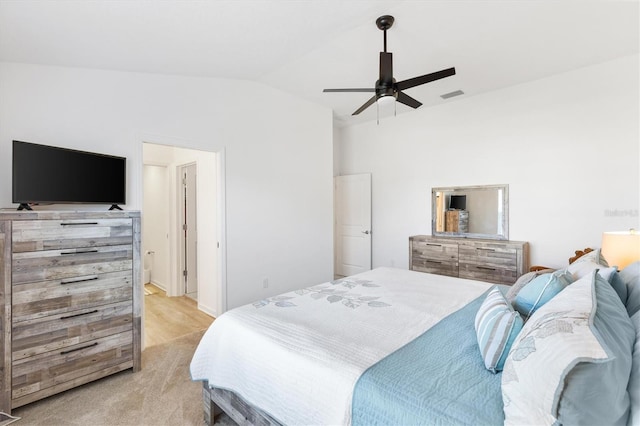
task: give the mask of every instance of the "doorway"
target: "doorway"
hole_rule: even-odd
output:
[[[154,252],[151,258],[153,262],[151,274],[152,283],[159,277],[153,270],[166,268],[166,278],[164,288],[169,298],[183,296],[188,293],[197,299],[197,309],[216,318],[226,309],[224,237],[224,151],[216,152],[197,150],[170,145],[174,140],[168,139],[165,144],[157,143],[158,137],[153,137],[154,142],[142,142],[142,158],[144,166],[154,166],[166,170],[166,178],[154,189],[147,186],[147,180],[142,175],[142,247],[143,253]],[[184,214],[184,195],[182,189],[182,166],[194,165],[191,182],[187,187],[187,214],[193,213],[193,218],[187,220],[196,224],[191,229],[194,233],[193,237],[188,239],[186,263],[181,246],[185,243],[182,218]],[[164,225],[151,229],[147,225],[155,211],[146,207],[145,200],[149,194],[154,192],[161,193],[165,201],[158,204],[157,209],[162,211],[167,217]],[[184,267],[187,263],[192,263],[187,269],[195,272],[190,275],[195,279],[185,289]],[[157,247],[152,245],[155,238],[160,238]],[[162,258],[162,250],[166,252],[166,257]],[[190,240],[195,245],[189,248]]]
[[[186,296],[197,301],[197,286],[198,280],[197,257],[197,163],[191,163],[179,166],[181,180],[180,183],[180,191],[182,195],[181,221],[181,229],[182,233],[181,244],[181,267],[184,280],[184,292]]]

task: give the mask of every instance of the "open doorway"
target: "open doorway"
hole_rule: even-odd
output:
[[[223,284],[223,226],[222,161],[219,153],[196,150],[147,142],[143,142],[142,206],[142,250],[144,257],[144,277],[167,297],[167,302],[176,302],[180,298],[190,300],[195,309],[212,317],[217,316],[225,310]],[[165,308],[161,315],[148,315],[145,307],[145,329],[150,321],[154,321],[154,328],[162,329],[162,333],[178,325],[180,329],[189,330],[190,315],[181,309]],[[145,296],[145,305],[149,304],[149,296]],[[145,335],[145,342],[154,340]],[[194,323],[194,327],[201,327],[200,323]],[[186,186],[184,180],[185,172],[187,176]],[[165,325],[155,323],[167,321]]]

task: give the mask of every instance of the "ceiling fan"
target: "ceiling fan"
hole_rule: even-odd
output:
[[[379,80],[376,81],[374,88],[327,89],[322,92],[373,92],[376,94],[366,102],[351,115],[357,115],[377,101],[385,99],[395,100],[415,109],[419,107],[423,104],[402,91],[404,90],[440,79],[455,75],[455,68],[453,67],[432,73],[412,78],[398,82],[393,78],[392,53],[387,51],[387,30],[394,24],[394,17],[389,15],[380,16],[376,21],[377,27],[384,32],[384,51],[380,53]]]

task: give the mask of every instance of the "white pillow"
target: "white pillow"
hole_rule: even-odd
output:
[[[590,261],[586,261],[582,262],[574,262],[565,269],[573,275],[574,280],[577,280],[581,278],[590,274],[594,270],[599,270],[600,275],[608,281],[613,272],[617,271],[616,267],[608,267],[598,263]]]

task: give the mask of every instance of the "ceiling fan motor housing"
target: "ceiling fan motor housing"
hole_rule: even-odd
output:
[[[385,96],[392,96],[397,99],[397,91],[395,88],[396,79],[393,79],[393,82],[390,84],[378,80],[375,85],[376,94],[376,98],[378,99]]]

